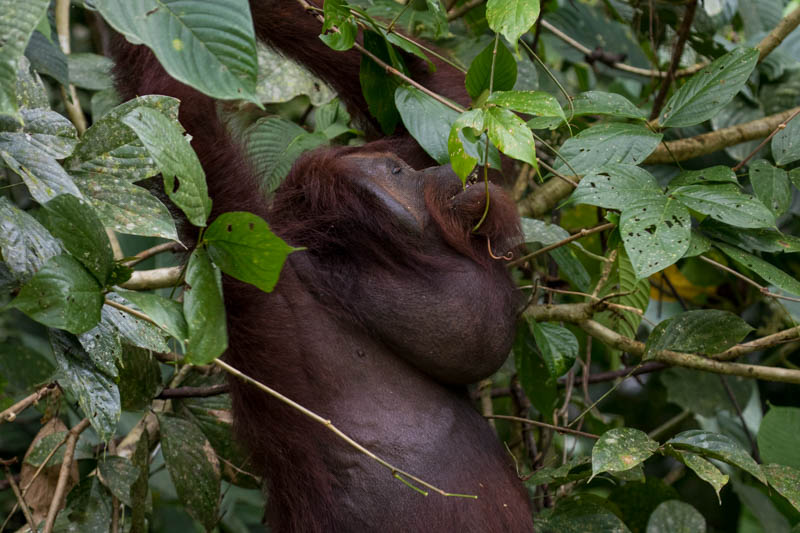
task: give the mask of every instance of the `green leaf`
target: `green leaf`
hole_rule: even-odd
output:
[[[569,247],[563,247],[551,250],[549,254],[556,263],[564,276],[580,291],[589,291],[591,279],[586,269],[573,251],[572,246],[579,247],[580,245],[574,244]],[[538,243],[544,246],[550,245],[569,237],[569,232],[557,225],[534,219],[522,218],[522,226],[525,243]]]
[[[797,279],[760,258],[734,247],[718,242],[714,245],[739,264],[756,273],[764,279],[781,289],[800,297],[800,283]]]
[[[593,126],[584,130],[564,143],[559,150],[561,156],[557,160],[555,168],[559,171],[572,173],[572,169],[578,174],[584,174],[610,164],[621,163],[636,165],[645,160],[655,149],[661,141],[662,135],[651,132],[645,126],[638,124],[610,123]],[[569,163],[571,167],[567,167],[561,157],[565,158]]]
[[[700,170],[695,170],[683,171],[669,181],[669,188],[670,190],[687,185],[705,185],[711,183],[728,183],[739,184],[735,174],[730,167],[719,165]]]
[[[161,330],[150,323],[138,318],[123,310],[104,305],[102,309],[102,319],[115,327],[121,336],[132,345],[159,353],[165,353],[171,351],[164,340],[164,336]],[[120,304],[138,310],[134,304],[114,293],[107,293],[105,298]]]
[[[18,107],[32,109],[49,107],[49,100],[48,95],[38,71],[31,70],[31,63],[25,58],[20,58],[16,82],[16,102]],[[64,63],[64,73],[66,77],[66,63]],[[34,32],[35,37],[39,32]]]
[[[550,374],[543,360],[536,354],[536,347],[530,325],[526,322],[520,321],[517,326],[516,336],[513,348],[515,366],[521,386],[534,407],[548,418],[553,411],[558,397],[557,382]]]
[[[428,69],[431,73],[436,72],[436,66],[425,54],[422,49],[413,42],[396,33],[387,33],[382,30],[382,34],[388,42],[410,54],[411,54],[421,59],[427,63]]]
[[[17,67],[19,59],[24,53],[26,45],[34,30],[50,4],[50,0],[34,0],[22,2],[15,0],[0,0],[0,34],[2,38],[0,45],[0,114],[13,115],[17,111],[15,82],[17,75]]]
[[[448,147],[448,136],[452,132],[451,125],[461,118],[457,112],[445,106],[416,88],[408,86],[401,86],[395,90],[395,104],[405,126],[408,131],[426,152],[440,165],[446,164],[450,161]]]
[[[761,466],[771,486],[777,490],[781,495],[789,501],[796,510],[800,511],[800,469],[780,464],[769,464]]]
[[[625,247],[637,276],[643,278],[660,271],[673,264],[683,256],[689,245],[691,237],[691,218],[687,209],[676,201],[662,195],[646,197],[632,201],[621,213],[619,229]]]
[[[726,435],[700,430],[691,430],[680,433],[667,442],[675,449],[690,451],[706,458],[719,460],[738,467],[751,474],[762,482],[767,483],[759,466],[738,443]]]
[[[589,91],[577,95],[573,100],[573,117],[588,115],[609,115],[618,118],[626,118],[642,120],[646,120],[646,114],[623,96],[615,93],[602,92],[598,91]]]
[[[184,293],[184,314],[188,325],[187,358],[192,364],[205,364],[222,354],[227,347],[227,335],[225,317],[225,310],[222,298],[220,273],[212,264],[206,251],[198,247],[190,257],[186,272],[187,287]]]
[[[48,228],[52,234],[60,239],[68,252],[82,263],[97,279],[101,285],[105,285],[113,267],[114,259],[112,250],[104,227],[87,201],[70,195],[60,195],[44,204],[45,209],[42,213],[42,221]]]
[[[101,310],[101,320],[95,327],[77,336],[80,343],[97,368],[110,377],[116,378],[118,374],[116,363],[120,360],[122,353],[122,345],[120,337],[116,328],[108,321],[103,320]]]
[[[474,102],[485,92],[489,90],[492,73],[492,60],[494,56],[495,41],[491,41],[488,46],[473,59],[465,78],[466,90]],[[498,42],[494,71],[494,76],[491,86],[493,91],[508,91],[513,89],[517,76],[517,67],[516,62],[512,54],[502,42]]]
[[[478,109],[468,111],[460,115],[453,123],[448,137],[447,150],[453,170],[465,184],[467,177],[478,162],[478,158],[468,153],[462,137],[462,130],[469,128],[478,132],[482,131],[484,127],[484,114],[483,110]]]
[[[131,487],[137,480],[140,474],[140,469],[131,462],[131,460],[125,457],[108,455],[100,459],[97,464],[101,482],[108,488],[111,493],[127,506],[132,506],[132,502],[130,493]]]
[[[535,144],[531,131],[519,117],[507,109],[496,107],[491,107],[485,111],[485,122],[491,142],[502,152],[511,157],[525,162],[537,169]]]
[[[527,32],[535,22],[540,12],[540,0],[488,0],[486,8],[486,19],[491,29],[497,33],[501,33],[509,42],[516,46],[517,41],[521,35]]]
[[[154,321],[162,329],[183,345],[188,338],[188,331],[181,304],[177,301],[165,298],[157,294],[115,288],[115,292],[127,300],[134,303],[140,310]]]
[[[711,419],[724,410],[732,411],[730,396],[727,391],[731,391],[738,405],[746,406],[752,393],[749,382],[742,378],[731,376],[726,377],[727,388],[723,385],[717,375],[705,372],[698,372],[692,369],[674,367],[666,370],[660,374],[660,378],[667,391],[667,401],[691,412]],[[650,335],[654,340],[648,340],[647,353],[651,352],[657,337],[662,334],[669,324],[670,319],[659,324]]]
[[[625,471],[643,462],[653,454],[658,448],[658,443],[650,438],[642,431],[632,428],[616,428],[605,432],[595,444],[592,450],[592,477],[604,472]]]
[[[335,5],[329,6],[327,1],[324,5],[325,20],[320,39],[333,50],[342,51],[348,50],[353,47],[358,32],[358,28],[355,20],[343,3],[337,0],[330,3]],[[338,31],[332,31],[326,34],[325,32],[334,26],[338,27]]]
[[[434,28],[434,37],[438,39],[446,35],[448,31],[448,24],[447,13],[439,0],[426,0],[428,11],[432,16]]]
[[[719,502],[721,505],[720,491],[727,483],[729,479],[728,475],[724,474],[713,464],[709,461],[695,454],[681,451],[675,451],[674,455],[689,468],[696,473],[698,477],[712,486],[717,496]]]
[[[766,488],[753,486],[734,481],[733,486],[736,494],[742,505],[751,515],[757,519],[756,526],[761,528],[755,530],[771,533],[788,533],[790,529],[790,525],[787,519],[776,507],[772,498],[768,496]]]
[[[67,57],[58,45],[40,31],[44,22],[48,31],[50,30],[49,18],[43,17],[38,28],[33,33],[25,51],[25,55],[33,69],[39,74],[46,74],[65,86],[69,84],[69,77]],[[23,101],[19,100],[21,95],[18,87],[17,94],[18,106],[30,108],[49,107],[46,99],[39,105],[29,105],[33,102],[24,103],[25,98],[23,94]],[[22,60],[19,67],[22,67]]]
[[[770,406],[760,425],[757,436],[758,448],[764,463],[777,463],[789,466],[800,471],[800,450],[797,446],[796,438],[800,433],[800,408]]]
[[[400,83],[395,76],[387,76],[385,69],[366,56],[362,56],[359,76],[362,91],[370,112],[377,120],[384,134],[391,135],[394,131],[400,118],[393,99],[387,96],[394,95]],[[386,63],[392,64],[388,49],[389,45],[382,36],[372,31],[364,31],[363,38],[364,47]],[[399,69],[405,71],[404,67]]]
[[[114,82],[111,71],[114,64],[112,59],[97,54],[89,53],[73,53],[68,56],[68,60],[69,82],[78,87],[96,91],[108,89],[114,87]]]
[[[137,479],[130,487],[131,511],[131,533],[142,533],[148,530],[146,523],[146,514],[153,511],[148,491],[149,485],[150,456],[149,437],[148,430],[144,428],[132,454],[131,459],[132,464],[138,468],[140,473]]]
[[[58,255],[49,259],[41,268],[20,290],[19,294],[10,304],[35,320],[50,327],[67,330],[73,333],[81,333],[90,329],[100,321],[100,310],[103,304],[103,297],[100,286],[94,277],[77,261],[69,255]]]
[[[178,124],[161,113],[149,107],[139,107],[122,118],[122,122],[129,126],[134,131],[155,160],[164,179],[165,191],[172,201],[184,212],[191,223],[196,226],[205,226],[207,218],[211,210],[211,200],[208,195],[203,168],[188,141],[182,134]]]
[[[750,165],[750,170],[749,175],[751,184],[756,195],[777,217],[787,211],[791,203],[791,191],[787,172],[773,166],[765,160],[757,160]]]
[[[64,511],[64,516],[69,516],[69,526],[82,533],[105,533],[111,520],[112,510],[112,496],[96,477],[87,477],[80,481],[68,494]]]
[[[178,237],[175,224],[167,208],[158,199],[145,189],[130,183],[124,179],[93,172],[83,172],[73,175],[73,180],[79,189],[90,202],[103,225],[123,234],[128,234],[160,237],[177,241]]]
[[[571,331],[557,324],[532,322],[532,331],[537,345],[540,350],[551,377],[557,378],[567,373],[576,360],[578,352],[578,340]]]
[[[290,171],[293,164],[301,154],[327,143],[327,137],[321,133],[310,133],[293,122],[277,117],[266,117],[258,120],[247,132],[247,150],[262,188],[266,191],[272,192],[276,190]]]
[[[547,93],[542,91],[498,91],[492,93],[488,99],[487,102],[522,113],[539,116],[552,116],[559,117],[566,121],[564,113],[557,101],[554,97]]]
[[[663,350],[672,350],[681,352],[707,354],[716,354],[724,351],[740,342],[754,329],[738,316],[728,311],[709,309],[684,312],[658,325],[648,341],[645,350],[644,359],[651,359],[656,352]]]
[[[604,311],[595,315],[595,320],[617,332],[629,338],[635,338],[637,330],[649,303],[650,288],[648,279],[638,279],[628,256],[623,246],[618,246],[617,251],[617,257],[606,282],[596,296],[602,298],[611,294],[623,294],[612,301],[621,305],[640,310],[643,314],[638,314],[632,311],[617,309]]]
[[[6,197],[0,197],[0,249],[4,262],[20,281],[27,280],[51,258],[63,252],[60,242],[51,235],[44,226],[26,212],[16,207]]]
[[[662,503],[653,511],[647,524],[646,533],[705,533],[706,529],[706,521],[702,514],[689,504],[676,500],[670,500]]]
[[[266,292],[271,292],[277,282],[286,257],[294,249],[273,233],[266,221],[254,214],[245,212],[228,212],[221,215],[212,223],[204,234],[204,240],[208,246],[208,254],[212,261],[224,272],[240,280],[254,285]]]
[[[97,370],[94,365],[75,338],[65,332],[50,329],[50,339],[58,369],[57,378],[60,386],[77,400],[84,415],[89,418],[91,424],[101,440],[106,441],[113,436],[121,414],[119,391],[113,380]]]
[[[148,409],[156,395],[161,390],[161,372],[159,363],[149,350],[132,346],[125,345],[119,365],[119,373],[118,384],[122,408],[127,411],[138,411]]]
[[[759,53],[757,49],[751,48],[739,47],[719,58],[693,76],[679,89],[674,93],[665,106],[659,118],[659,125],[663,127],[675,127],[695,125],[710,119],[729,103],[742,88],[756,65]]]
[[[775,227],[775,216],[765,207],[763,203],[752,196],[742,193],[737,187],[726,184],[711,184],[707,185],[685,185],[672,190],[668,193],[688,208],[728,224],[743,228],[754,228]]]
[[[250,10],[246,0],[218,0],[214,2],[185,2],[181,0],[131,0],[123,2],[112,0],[94,0],[94,4],[109,24],[132,42],[143,43],[152,49],[161,64],[172,77],[218,99],[245,99],[256,102],[254,93],[257,74],[256,46]]]
[[[170,97],[157,95],[146,95],[131,100],[115,107],[93,123],[84,134],[72,154],[63,164],[73,174],[78,171],[93,172],[103,174],[110,178],[121,178],[130,182],[134,182],[154,176],[159,173],[159,166],[133,130],[122,122],[123,118],[133,110],[144,107],[156,110],[177,121],[179,100]]]
[[[797,161],[800,157],[800,143],[795,143],[800,137],[800,121],[795,117],[782,129],[772,138],[771,145],[772,154],[776,164],[782,166]]]
[[[710,219],[705,219],[700,226],[703,232],[712,238],[743,249],[749,252],[757,252],[782,253],[800,252],[800,237],[783,233],[773,228],[747,229],[714,221]]]
[[[611,509],[612,505],[601,505],[599,501],[607,502],[593,495],[582,494],[564,503],[560,502],[552,516],[547,520],[544,527],[536,522],[536,531],[567,533],[584,533],[591,532],[614,533],[631,533],[631,531]]]
[[[573,192],[569,201],[578,204],[587,204],[605,208],[621,210],[625,209],[635,202],[645,200],[659,201],[663,194],[654,177],[648,172],[640,167],[627,164],[609,164],[598,170],[585,176],[579,183],[577,188]]]
[[[554,488],[566,483],[583,479],[588,478],[591,472],[587,465],[592,460],[587,455],[580,457],[574,457],[563,464],[553,467],[542,467],[537,469],[535,473],[525,481],[527,486],[536,486],[546,484]]]
[[[188,513],[209,531],[215,527],[218,521],[218,505],[220,497],[220,473],[219,462],[215,453],[209,442],[196,425],[179,417],[166,413],[157,413],[165,462],[180,500],[185,506]]]

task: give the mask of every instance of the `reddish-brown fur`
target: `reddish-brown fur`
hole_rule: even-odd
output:
[[[156,92],[181,99],[180,118],[203,165],[214,204],[212,218],[225,211],[246,210],[263,216],[288,243],[307,248],[290,256],[274,291],[269,294],[225,276],[224,287],[230,342],[225,358],[233,365],[325,417],[384,459],[446,490],[477,495],[478,500],[419,494],[393,478],[391,473],[293,409],[240,382],[231,381],[236,433],[252,454],[254,465],[264,477],[268,499],[267,520],[274,532],[391,531],[432,531],[529,532],[532,528],[528,498],[511,465],[510,458],[470,402],[463,386],[489,375],[507,358],[520,300],[502,263],[489,257],[488,245],[499,255],[514,246],[520,230],[515,208],[498,187],[490,186],[491,208],[477,235],[470,231],[484,211],[486,197],[482,183],[463,191],[459,180],[445,167],[418,172],[428,157],[406,136],[377,141],[360,148],[331,148],[304,155],[268,204],[262,196],[250,168],[216,116],[213,100],[170,78],[148,50],[121,42],[116,53],[119,88],[125,98]],[[351,109],[363,102],[357,82],[357,55],[333,53],[316,41],[317,25],[292,2],[253,2],[254,18],[259,35],[284,50],[293,46],[312,53],[292,55],[334,84]],[[462,93],[463,80],[453,81],[445,68],[427,81],[443,92]]]

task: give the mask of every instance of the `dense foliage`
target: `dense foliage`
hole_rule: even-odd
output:
[[[387,134],[402,123],[433,158],[466,179],[484,179],[481,162],[500,167],[500,151],[517,162],[505,178],[521,212],[528,255],[511,259],[509,266],[530,299],[507,365],[472,390],[476,405],[496,428],[529,488],[540,531],[691,532],[800,532],[800,361],[798,351],[800,308],[800,193],[800,85],[800,2],[782,0],[650,1],[638,0],[425,0],[328,0],[319,15],[322,40],[338,51],[362,46],[374,56],[362,61],[361,78],[370,111]],[[256,44],[246,0],[183,0],[179,11],[168,9],[176,0],[83,0],[0,0],[0,378],[0,531],[37,526],[46,531],[247,531],[259,527],[263,498],[231,433],[223,365],[216,359],[227,347],[220,272],[271,291],[290,248],[256,215],[236,211],[212,221],[204,173],[177,120],[178,100],[146,95],[120,105],[105,56],[110,27],[151,48],[171,75],[220,100],[229,126],[245,143],[267,194],[278,186],[299,153],[322,145],[363,143],[360,129],[321,81]],[[403,53],[422,57],[441,52],[462,66],[473,105],[466,110],[406,79]],[[196,249],[183,250],[175,224],[201,228]],[[437,53],[417,40],[436,42]]]

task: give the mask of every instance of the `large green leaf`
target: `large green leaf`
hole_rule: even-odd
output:
[[[623,210],[635,202],[646,200],[658,203],[663,194],[654,177],[648,172],[640,167],[628,164],[609,164],[598,170],[587,175],[579,182],[578,187],[573,191],[570,201],[579,204],[587,204],[610,209]]]
[[[631,531],[613,510],[614,506],[604,499],[593,495],[581,494],[566,502],[560,502],[555,511],[542,524],[537,520],[535,524],[536,531],[566,533],[585,533],[589,532],[616,533],[631,533]]]
[[[266,191],[273,192],[288,174],[293,164],[300,155],[306,151],[316,148],[326,143],[327,139],[324,134],[308,132],[293,122],[277,117],[265,117],[257,121],[247,132],[247,150],[262,188]]]
[[[42,214],[42,220],[52,234],[59,238],[68,252],[82,263],[97,279],[101,285],[105,285],[112,270],[114,258],[110,243],[102,224],[87,201],[71,195],[60,195],[45,204],[45,209]]]
[[[736,262],[753,271],[766,280],[779,288],[795,295],[800,296],[800,281],[796,278],[779,269],[766,261],[756,256],[743,251],[741,249],[717,242],[715,245]]]
[[[635,338],[637,330],[649,303],[650,287],[647,279],[638,279],[628,256],[623,246],[618,246],[617,251],[617,258],[608,277],[607,281],[596,295],[601,298],[612,294],[622,295],[613,299],[614,303],[640,310],[641,314],[632,311],[617,309],[607,310],[596,314],[594,319],[628,338]]]
[[[90,53],[73,53],[68,56],[68,61],[69,81],[76,86],[95,91],[108,89],[114,87],[114,82],[111,71],[114,65],[113,60],[101,55]]]
[[[767,483],[759,466],[747,452],[735,441],[726,435],[700,430],[690,430],[681,433],[669,440],[668,444],[674,448],[691,452],[707,458],[723,461],[740,468],[751,474],[762,482]]]
[[[620,234],[637,276],[643,278],[664,269],[681,258],[688,248],[691,238],[691,218],[688,209],[673,199],[661,195],[637,199],[628,204],[621,214],[620,221]]]
[[[11,271],[21,280],[26,280],[42,267],[44,263],[52,257],[61,254],[63,250],[60,243],[35,219],[26,212],[16,207],[6,197],[0,197],[0,250],[5,263]]]
[[[723,384],[717,375],[705,372],[698,372],[692,369],[673,367],[666,370],[660,374],[660,379],[667,391],[667,401],[691,412],[709,418],[713,418],[723,410],[733,411],[728,390],[732,393],[738,405],[746,406],[752,393],[750,382],[743,378],[728,376]],[[657,337],[661,335],[672,319],[668,319],[657,326],[650,334],[646,348],[646,354],[652,353],[654,344],[658,343]],[[684,347],[683,351],[693,351]],[[676,343],[681,346],[681,340]]]
[[[388,96],[393,95],[400,84],[397,78],[393,76],[387,76],[385,69],[366,56],[362,56],[360,68],[360,84],[371,115],[376,118],[383,132],[388,135],[393,133],[400,118],[393,99]],[[364,47],[386,63],[391,65],[388,48],[390,44],[380,35],[372,31],[365,31],[363,37]],[[402,64],[400,70],[405,70]]]
[[[115,292],[136,305],[139,309],[149,317],[162,329],[183,345],[188,340],[188,329],[180,303],[156,294],[115,288]]]
[[[81,172],[73,175],[73,179],[78,188],[91,203],[104,226],[124,234],[162,237],[167,239],[178,240],[175,224],[168,210],[164,204],[144,188],[132,184],[125,179],[94,172]]]
[[[603,472],[614,472],[627,470],[641,463],[651,456],[658,448],[658,443],[650,438],[642,431],[632,428],[616,428],[605,432],[595,444],[592,450],[592,477]]]
[[[757,160],[750,165],[750,170],[749,175],[751,184],[756,195],[776,216],[779,216],[787,211],[791,203],[791,191],[787,172],[773,166],[768,162],[764,160]]]
[[[161,113],[149,107],[138,107],[123,117],[122,121],[134,131],[155,160],[164,179],[165,191],[170,198],[186,215],[190,222],[196,226],[204,226],[211,209],[211,200],[208,196],[205,174],[197,156],[186,139],[182,134],[178,124]]]
[[[513,349],[515,366],[520,384],[534,407],[548,418],[553,411],[558,397],[557,380],[551,376],[543,360],[536,354],[536,347],[530,325],[524,321],[520,321],[518,325]]]
[[[644,359],[652,358],[660,350],[671,350],[690,353],[713,354],[722,352],[743,340],[754,328],[736,315],[728,311],[709,309],[687,311],[659,324],[653,332],[648,340],[645,351]]]
[[[158,417],[165,462],[180,500],[185,506],[188,513],[210,531],[218,522],[218,507],[220,496],[220,472],[219,461],[211,445],[197,426],[191,422],[167,413],[158,413]]]
[[[137,108],[146,107],[154,109],[177,121],[179,100],[170,97],[157,95],[146,95],[134,99],[117,106],[109,111],[86,131],[70,157],[63,164],[72,174],[78,171],[93,172],[134,182],[156,175],[159,171],[158,165],[133,130],[121,121],[126,115]]]
[[[448,149],[448,137],[451,131],[451,125],[459,118],[459,114],[416,88],[408,86],[401,86],[395,90],[395,104],[405,126],[408,131],[420,145],[435,161],[441,165],[447,164],[450,160]]]
[[[99,474],[99,479],[109,490],[109,491],[123,503],[128,506],[132,506],[131,493],[131,486],[134,485],[140,474],[140,469],[127,458],[118,456],[105,456],[100,458],[97,465]]]
[[[541,352],[551,376],[557,378],[567,373],[576,360],[578,352],[578,341],[574,334],[564,327],[553,323],[541,323],[533,322],[531,328],[537,345]]]
[[[508,91],[514,88],[517,75],[517,64],[512,54],[501,41],[497,43],[497,53],[495,58],[494,49],[495,43],[491,42],[487,47],[474,58],[468,70],[465,80],[466,89],[473,101],[477,100],[484,92],[489,90],[491,81],[492,91]],[[492,79],[492,63],[494,57],[494,75]]]
[[[460,115],[452,125],[448,138],[447,145],[447,150],[453,170],[459,177],[464,182],[477,163],[479,159],[468,152],[462,136],[462,132],[465,128],[469,128],[476,132],[482,131],[484,127],[484,114],[483,110],[477,109],[468,111]]]
[[[353,45],[358,32],[358,28],[354,17],[351,13],[346,3],[341,0],[333,0],[324,3],[324,23],[322,29],[321,40],[334,50],[342,51],[349,50]],[[335,26],[339,31],[326,32]]]
[[[554,96],[542,91],[496,91],[491,94],[487,102],[522,113],[538,116],[554,116],[566,120],[566,116]]]
[[[796,439],[800,432],[800,408],[771,406],[764,417],[758,431],[757,439],[759,450],[764,462],[769,463],[777,463],[790,466],[800,471],[800,450],[797,445]]]
[[[654,133],[641,124],[608,123],[594,126],[584,130],[564,143],[559,150],[561,156],[557,160],[555,168],[562,172],[571,171],[561,158],[565,158],[577,174],[583,174],[612,163],[623,163],[635,165],[642,162],[660,143],[662,135]]]
[[[573,112],[573,117],[588,115],[609,115],[616,118],[625,118],[645,120],[647,115],[626,98],[620,94],[597,91],[589,91],[577,95],[573,100],[572,104]]]
[[[669,193],[687,207],[700,213],[705,214],[724,223],[743,228],[756,228],[775,227],[775,217],[763,203],[752,196],[742,193],[737,186],[719,183],[704,185],[688,185],[677,187]]]
[[[711,462],[693,453],[681,451],[673,451],[675,456],[695,473],[698,477],[712,486],[717,496],[719,502],[721,503],[720,490],[729,482],[729,476],[723,473]]]
[[[551,250],[549,254],[558,266],[562,274],[580,291],[589,291],[591,279],[586,269],[576,255],[573,247],[579,247],[578,243],[570,246],[565,246]],[[569,233],[564,229],[557,225],[534,219],[522,218],[523,235],[526,243],[538,243],[544,246],[556,243],[568,237]]]
[[[221,291],[221,279],[219,270],[214,267],[207,252],[202,248],[197,248],[190,257],[186,272],[186,281],[187,287],[184,294],[184,313],[188,327],[187,358],[192,364],[206,364],[222,354],[227,346],[227,335],[224,306]]]
[[[112,325],[125,340],[132,345],[159,353],[165,353],[171,351],[165,341],[163,332],[157,327],[123,310],[106,305],[102,307],[102,320]],[[135,310],[139,310],[134,304],[114,293],[107,293],[105,298]]]
[[[646,533],[705,533],[706,529],[706,521],[702,514],[689,504],[676,500],[670,500],[662,503],[655,509],[651,515],[647,525]]]
[[[254,93],[257,74],[257,60],[253,25],[247,0],[207,0],[188,2],[181,0],[94,0],[94,4],[109,24],[133,42],[145,44],[152,49],[162,65],[171,76],[213,97],[221,99],[245,99],[256,102]]]
[[[669,189],[672,190],[685,185],[704,185],[712,183],[729,183],[738,184],[739,183],[733,170],[728,166],[719,165],[699,170],[686,170],[681,172],[669,181]]]
[[[160,391],[162,383],[160,365],[150,350],[132,346],[124,345],[118,371],[119,376],[117,381],[120,394],[122,408],[127,411],[139,411],[148,409],[156,395]]]
[[[485,111],[485,122],[491,142],[502,152],[511,157],[525,162],[537,169],[535,143],[531,131],[519,117],[505,108],[491,107]]]
[[[103,533],[107,530],[112,514],[112,495],[101,483],[96,476],[83,478],[67,495],[66,504],[62,517],[69,517],[69,527],[82,533]]]
[[[20,310],[35,320],[50,327],[67,330],[73,333],[81,333],[90,329],[100,321],[100,310],[103,304],[103,297],[100,286],[95,278],[77,261],[69,255],[58,255],[49,259],[23,287],[10,305]]]
[[[757,49],[740,47],[719,58],[690,78],[668,101],[661,113],[658,123],[663,127],[673,127],[688,126],[701,123],[716,115],[742,88],[756,65],[759,53]]]
[[[245,212],[228,212],[221,215],[210,225],[204,235],[204,240],[208,246],[208,253],[213,262],[224,272],[236,278],[256,286],[266,292],[271,292],[277,282],[286,257],[293,249],[271,231],[266,221],[254,214]]]
[[[97,370],[92,362],[74,337],[62,331],[50,330],[50,339],[58,369],[57,378],[60,386],[73,396],[78,402],[84,415],[88,418],[101,440],[106,441],[113,436],[121,414],[121,408],[119,392],[113,380]]]
[[[515,45],[520,36],[528,31],[538,18],[540,10],[540,0],[488,0],[486,8],[486,18],[489,25],[492,30],[503,35],[509,42]]]
[[[0,0],[0,34],[3,38],[0,42],[0,114],[12,115],[17,111],[15,83],[19,58],[23,55],[27,43],[31,35],[50,4],[50,0],[34,0],[22,2],[15,0]]]
[[[112,378],[116,378],[118,374],[117,364],[121,357],[122,353],[122,344],[120,336],[117,329],[108,321],[102,319],[102,310],[101,313],[101,320],[95,327],[77,336],[78,340],[86,352],[97,368]]]
[[[782,233],[775,229],[769,228],[747,229],[714,221],[710,219],[705,219],[700,226],[704,234],[712,238],[743,249],[749,252],[787,253],[800,252],[800,237]]]

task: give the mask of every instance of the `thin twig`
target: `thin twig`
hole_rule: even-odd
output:
[[[331,420],[326,419],[262,383],[243,373],[220,359],[215,359],[213,363],[232,375],[254,386],[273,397],[295,409],[300,413],[323,426],[349,445],[366,456],[389,470],[393,476],[411,487],[410,480],[443,496],[477,499],[476,495],[449,493],[393,465],[370,451],[336,427]],[[413,487],[426,495],[428,494],[418,487]]]
[[[68,432],[64,454],[56,486],[46,519],[43,533],[52,533],[57,514],[62,506],[63,501],[66,494],[66,489],[78,439],[82,432],[89,427],[90,423],[87,417]]]
[[[548,164],[540,159],[537,160],[539,165],[559,179],[568,184],[573,188],[577,188],[578,183],[569,177],[557,171],[552,167]]]
[[[32,533],[37,531],[36,524],[30,510],[21,493],[18,485],[11,472],[7,462],[3,463],[6,478],[17,500],[18,505],[22,512]]]
[[[658,93],[654,101],[650,117],[650,120],[655,120],[659,115],[673,80],[675,79],[675,73],[682,57],[686,41],[689,36],[697,5],[697,0],[690,0],[686,6],[683,14],[681,24],[677,32],[677,38],[672,51],[670,64],[667,71]]]
[[[569,237],[557,242],[539,249],[510,263],[509,267],[516,266],[537,256],[568,244],[574,241],[589,235],[612,228],[616,226],[614,223],[607,223],[591,228],[584,228]]]
[[[132,290],[147,290],[172,287],[180,283],[184,270],[183,266],[168,267],[146,270],[134,271],[131,275],[130,279],[125,282],[120,284],[120,287]]]
[[[761,462],[757,443],[748,427],[741,407],[724,375],[718,375],[720,381],[727,394],[728,398],[736,413],[739,419],[745,434],[751,447],[751,453],[757,462]]]
[[[768,288],[760,284],[738,272],[707,257],[702,255],[698,258],[720,269],[729,273],[747,283],[757,288],[763,295],[774,298],[779,299],[796,302],[800,302],[800,298],[791,297],[771,292]]]
[[[682,412],[676,415],[648,433],[649,437],[654,440],[659,440],[676,426],[681,423],[692,414],[690,410],[683,410]]]
[[[790,121],[800,114],[800,108],[798,108],[784,121],[776,126],[774,130],[746,157],[731,169],[735,174],[770,141],[778,132],[784,129]]]
[[[599,439],[599,436],[594,434],[568,428],[525,418],[506,415],[492,415],[490,418],[509,420],[536,426],[546,428],[563,434],[567,434],[594,439]]]
[[[192,398],[209,397],[228,393],[230,390],[228,384],[221,384],[204,387],[192,387],[188,386],[176,388],[164,388],[158,396],[158,399]]]
[[[112,300],[106,299],[104,303],[119,310],[129,314],[135,317],[145,321],[159,328],[162,327],[151,318],[145,314],[139,311],[119,303]]]
[[[6,409],[0,412],[0,424],[7,422],[13,422],[20,413],[29,407],[35,404],[45,396],[57,388],[55,383],[51,383],[46,385],[35,392]]]
[[[71,4],[71,0],[56,0],[55,7],[55,20],[58,39],[61,49],[65,55],[71,54],[69,12]],[[71,121],[77,129],[79,135],[83,134],[87,128],[87,121],[80,104],[75,86],[71,84],[67,87],[61,86],[61,92],[65,107]]]
[[[138,253],[131,259],[125,262],[124,265],[130,267],[134,266],[139,263],[156,255],[166,252],[176,252],[186,249],[180,242],[166,242],[168,243],[163,243]]]

